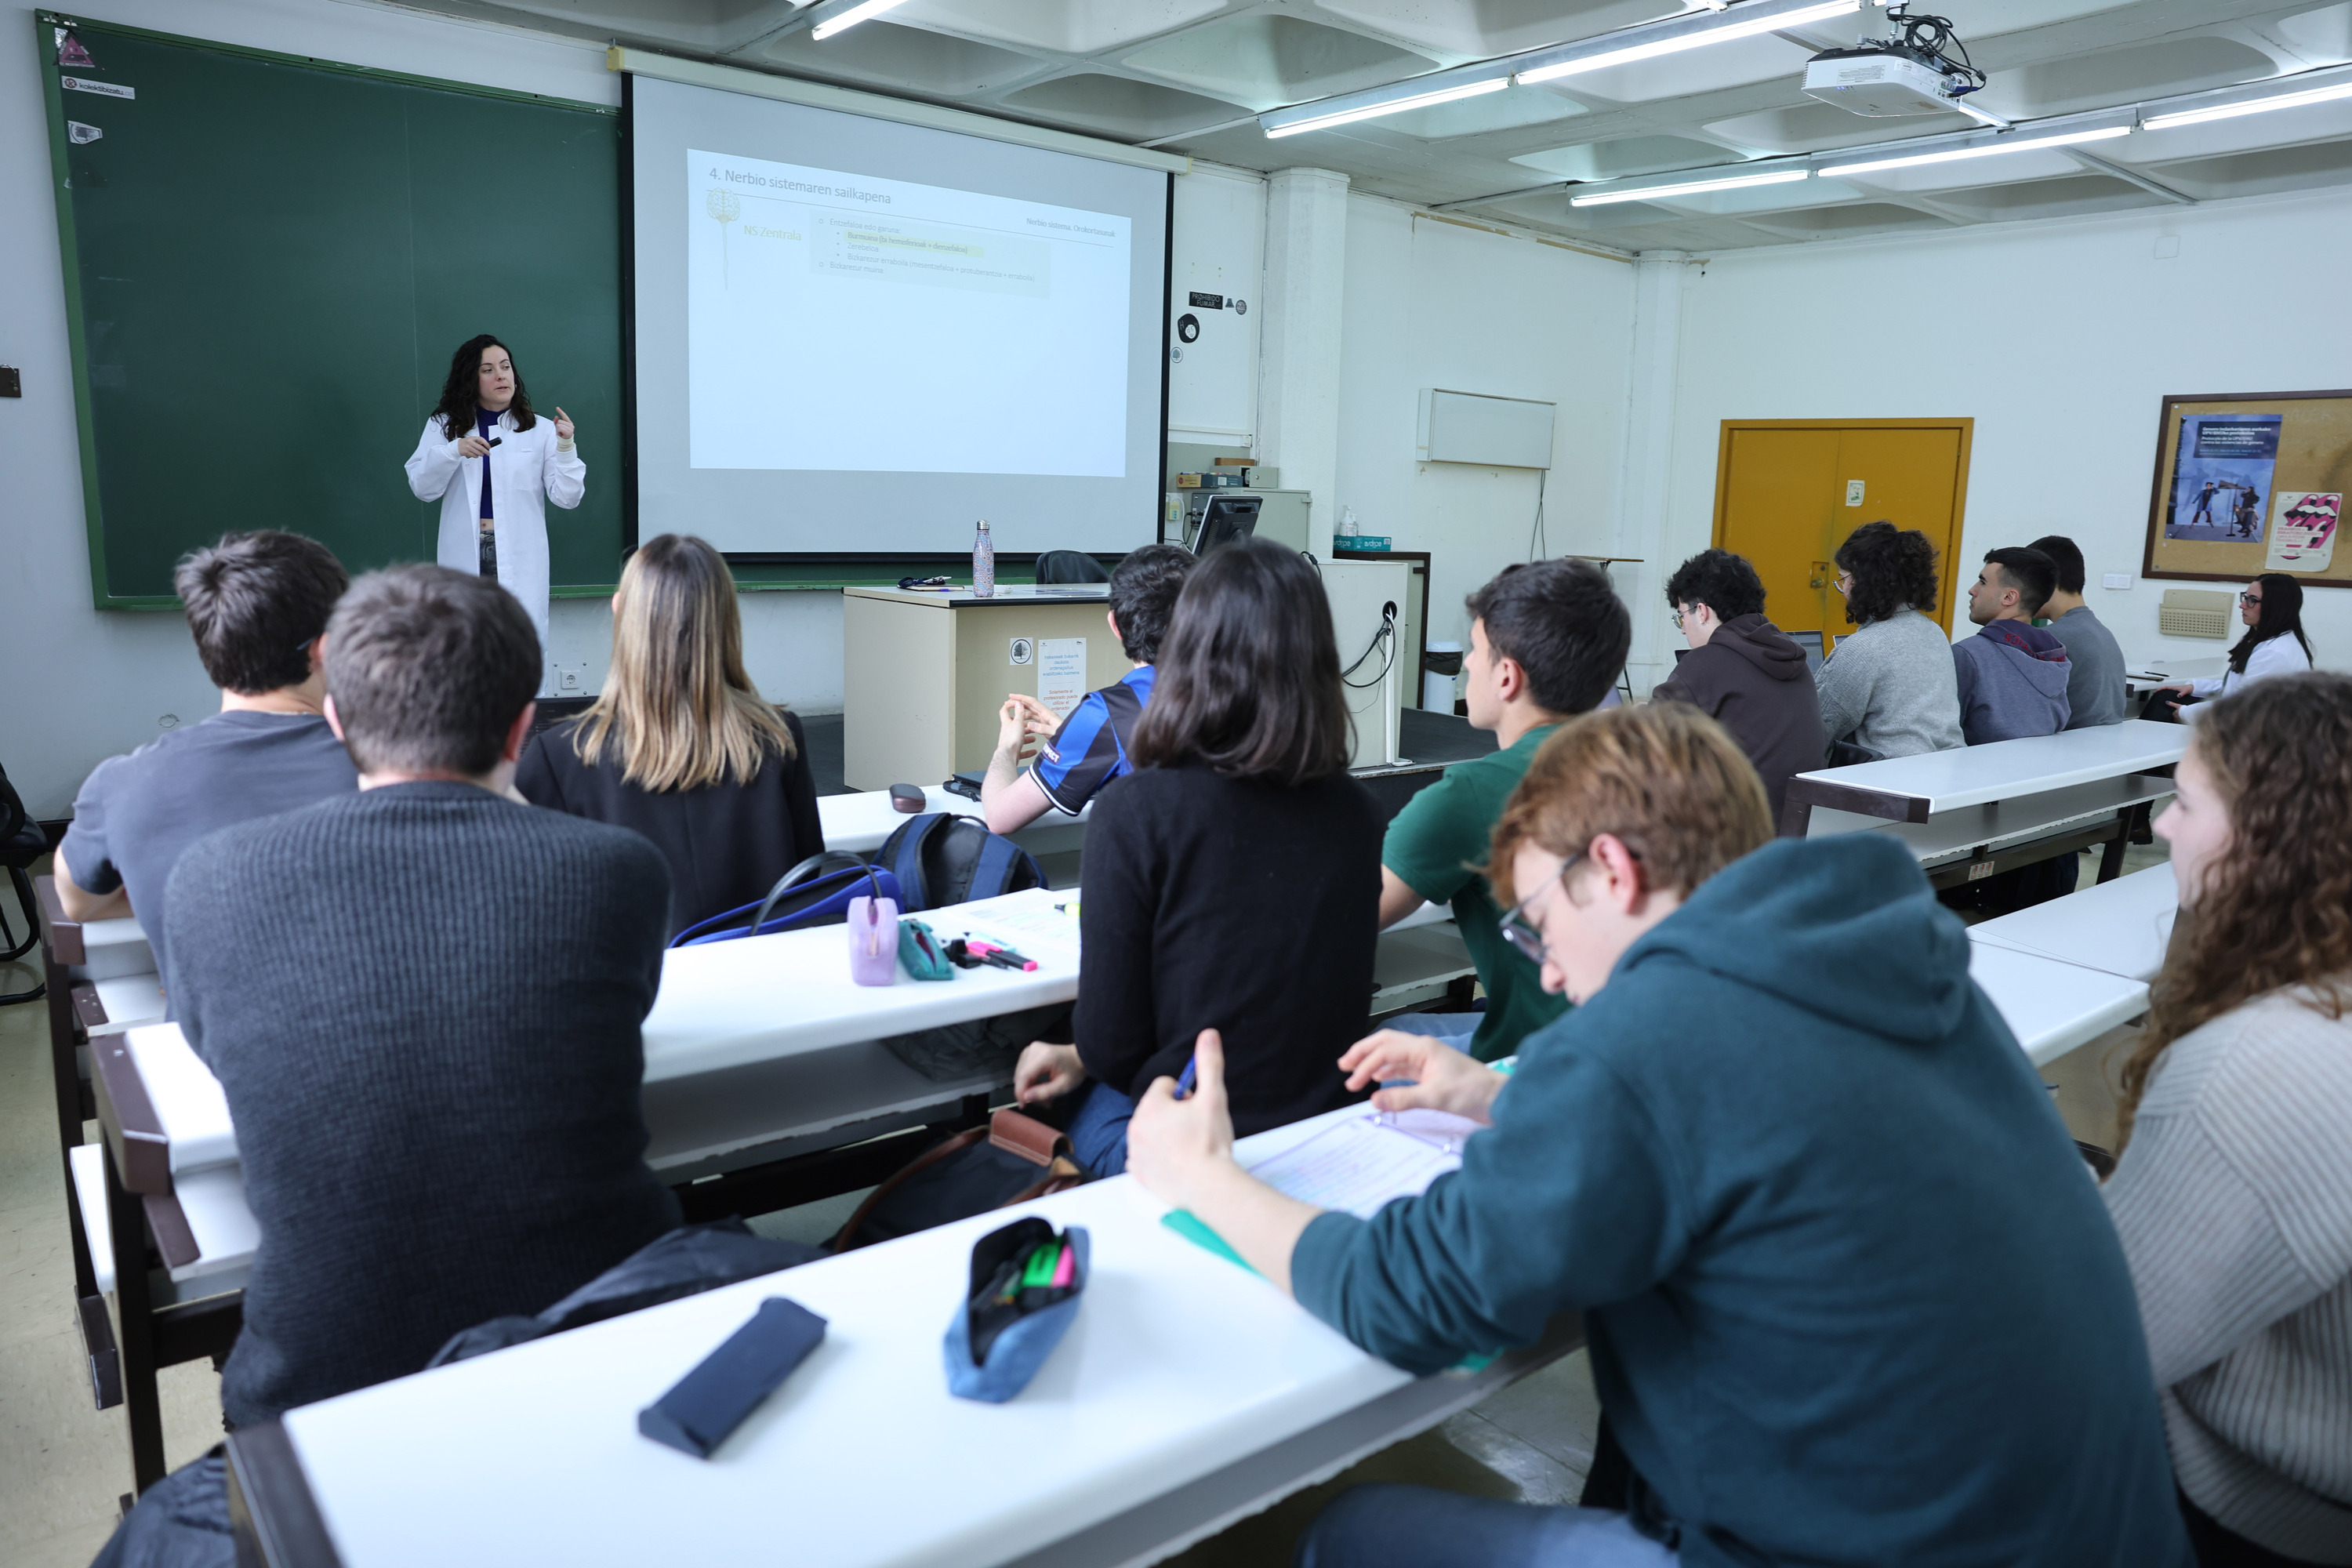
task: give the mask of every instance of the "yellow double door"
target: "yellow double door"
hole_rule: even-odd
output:
[[[1825,648],[1855,627],[1835,586],[1834,551],[1858,526],[1879,519],[1924,532],[1937,550],[1937,605],[1918,606],[1950,630],[1958,594],[1975,575],[1954,559],[1962,522],[1972,419],[1840,421],[1725,421],[1721,431],[1714,543],[1746,557],[1758,570],[1767,591],[1766,615],[1785,632],[1819,631]]]

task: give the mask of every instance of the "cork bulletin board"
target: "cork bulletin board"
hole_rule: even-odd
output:
[[[2352,390],[2167,397],[2162,402],[2143,575],[2153,578],[2245,581],[2265,572],[2284,572],[2314,585],[2352,586],[2352,546],[2339,550],[2337,519],[2352,486]]]

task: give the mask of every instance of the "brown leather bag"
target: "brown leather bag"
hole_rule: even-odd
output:
[[[1066,1135],[1016,1109],[996,1110],[987,1126],[954,1134],[931,1147],[878,1185],[830,1242],[831,1250],[838,1253],[1073,1188],[1087,1178],[1073,1158]]]

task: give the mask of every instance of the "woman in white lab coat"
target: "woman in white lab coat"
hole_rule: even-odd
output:
[[[2301,623],[2303,588],[2296,577],[2271,572],[2258,576],[2239,597],[2242,622],[2248,628],[2231,651],[2223,675],[2159,687],[2152,691],[2141,716],[2149,719],[2193,719],[2199,715],[2187,705],[2229,696],[2253,682],[2277,675],[2299,673],[2313,668],[2312,650]]]
[[[436,557],[445,567],[496,578],[525,605],[540,636],[544,666],[549,631],[550,556],[544,501],[569,510],[579,506],[584,492],[584,464],[574,448],[574,426],[559,406],[551,421],[536,416],[507,348],[487,333],[469,340],[457,349],[441,397],[405,469],[414,494],[441,506]]]

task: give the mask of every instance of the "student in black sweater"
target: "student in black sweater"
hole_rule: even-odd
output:
[[[326,632],[327,714],[359,770],[359,792],[214,833],[182,856],[166,895],[172,995],[189,1044],[220,1079],[237,1131],[246,1194],[261,1229],[240,1334],[222,1376],[223,1410],[237,1426],[272,1419],[284,1410],[420,1370],[449,1336],[494,1316],[536,1313],[678,1224],[678,1204],[644,1162],[641,1026],[658,983],[668,886],[660,856],[636,834],[522,806],[502,793],[530,725],[541,666],[536,635],[524,607],[492,580],[418,564],[363,577],[341,602]]]
[[[1135,733],[1136,772],[1099,794],[1090,823],[1082,879],[1082,967],[1073,1045],[1032,1044],[1016,1068],[1015,1092],[1025,1106],[1082,1092],[1068,1129],[1078,1161],[1097,1176],[1124,1169],[1126,1124],[1139,1093],[1158,1077],[1180,1077],[1202,1029],[1222,1031],[1235,1126],[1244,1135],[1331,1110],[1350,1099],[1336,1060],[1366,1031],[1378,920],[1381,820],[1369,793],[1347,774],[1349,723],[1331,622],[1318,576],[1300,555],[1267,542],[1244,540],[1211,554],[1187,581],[1160,647],[1155,692]]]
[[[604,693],[585,713],[533,737],[516,771],[515,787],[530,803],[632,829],[652,841],[668,862],[672,891],[669,932],[762,899],[791,867],[825,848],[800,719],[764,701],[744,671],[736,585],[720,554],[698,537],[664,534],[632,554],[614,599],[614,658]]]

